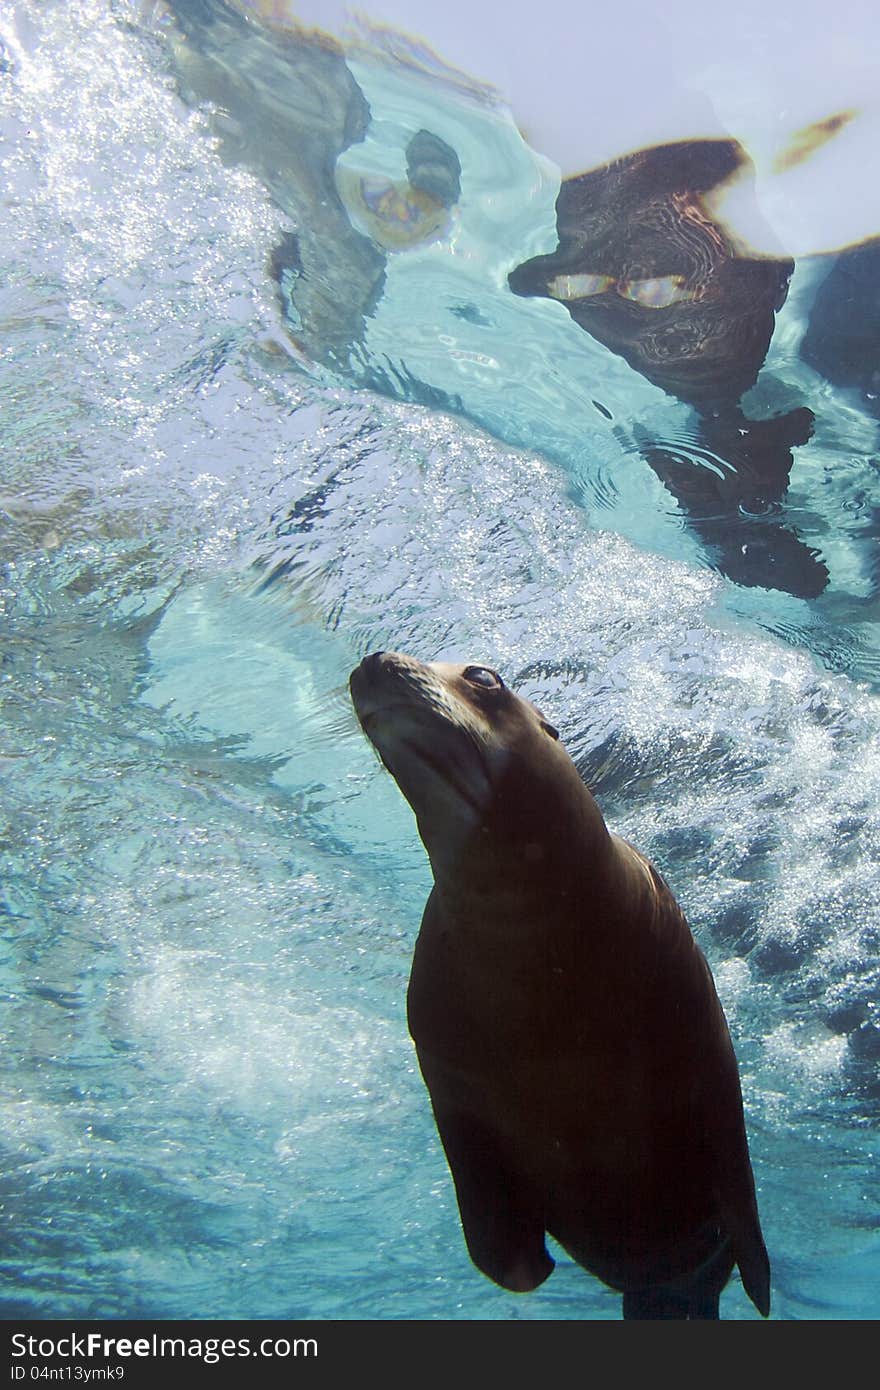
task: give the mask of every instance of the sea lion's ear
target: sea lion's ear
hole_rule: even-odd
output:
[[[559,741],[560,737],[559,732],[554,725],[547,720],[540,708],[531,701],[525,701],[529,706],[536,717],[540,727],[549,737],[555,741]]]

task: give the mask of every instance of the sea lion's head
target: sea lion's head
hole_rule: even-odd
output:
[[[503,864],[509,875],[551,866],[571,834],[580,839],[586,822],[599,833],[606,833],[599,812],[553,727],[536,706],[509,689],[497,671],[485,664],[424,663],[393,651],[369,654],[350,676],[350,689],[355,710],[362,727],[413,810],[435,874],[467,871],[472,878],[496,875]]]

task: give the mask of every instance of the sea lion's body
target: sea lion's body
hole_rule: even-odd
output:
[[[468,1252],[481,1270],[502,1286],[521,1292],[538,1286],[554,1267],[544,1245],[548,1232],[584,1267],[624,1295],[625,1317],[716,1317],[720,1291],[738,1262],[748,1294],[765,1315],[769,1306],[769,1269],[756,1207],[735,1055],[708,967],[672,894],[648,861],[609,830],[567,753],[535,707],[508,691],[486,667],[428,666],[389,652],[368,658],[352,676],[352,694],[360,720],[416,813],[435,878],[416,947],[408,998],[409,1023],[455,1184]]]

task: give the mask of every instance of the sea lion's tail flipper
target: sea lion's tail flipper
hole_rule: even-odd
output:
[[[717,1242],[705,1260],[696,1267],[669,1281],[633,1290],[625,1290],[623,1296],[623,1319],[678,1320],[718,1320],[720,1296],[729,1279],[735,1262],[730,1240],[717,1231],[713,1232]]]
[[[717,1116],[721,1116],[716,1154],[716,1174],[721,1229],[727,1234],[733,1259],[738,1267],[745,1292],[763,1317],[769,1316],[771,1299],[770,1282],[770,1263],[762,1232],[754,1180],[745,1127],[739,1079],[735,1061],[731,1060],[726,1072],[726,1083],[716,1089]],[[733,1049],[728,1037],[729,1057],[733,1060]]]
[[[722,1206],[723,1225],[728,1234],[733,1258],[739,1269],[745,1291],[763,1317],[768,1317],[770,1309],[770,1262],[760,1226],[751,1167],[746,1153],[744,1169],[733,1176],[734,1180],[728,1199]]]
[[[672,1293],[662,1288],[623,1293],[622,1315],[624,1320],[718,1320],[720,1295],[717,1289],[711,1290],[706,1296],[689,1298],[679,1293]]]
[[[766,1318],[770,1311],[770,1264],[765,1244],[756,1219],[751,1228],[732,1233],[732,1246],[735,1259],[739,1269],[745,1291],[762,1316]]]

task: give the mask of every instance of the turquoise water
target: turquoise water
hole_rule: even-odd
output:
[[[617,1318],[620,1300],[565,1259],[538,1293],[515,1299],[472,1269],[403,1016],[410,952],[430,876],[410,813],[353,722],[346,676],[365,651],[390,646],[426,657],[487,660],[548,712],[615,826],[652,856],[673,884],[710,959],[737,1046],[762,1216],[774,1273],[776,1318],[875,1318],[880,1261],[877,1178],[880,721],[874,588],[876,421],[856,391],[821,378],[799,351],[824,264],[799,264],[750,408],[758,415],[809,405],[817,425],[764,519],[731,512],[723,525],[787,529],[822,560],[829,582],[816,598],[726,577],[705,532],[644,462],[639,431],[689,452],[694,415],[578,328],[561,304],[511,295],[505,278],[515,264],[553,249],[557,178],[503,115],[392,70],[353,66],[368,118],[338,71],[320,70],[321,120],[304,129],[286,41],[216,5],[11,0],[0,17],[0,127],[5,175],[0,213],[2,829],[2,1311],[8,1317]],[[390,250],[320,195],[337,157],[360,177],[403,181],[407,140],[426,124],[460,159],[460,195],[432,238]],[[723,1296],[725,1317],[754,1316],[737,1282]],[[345,121],[363,138],[338,146]]]

